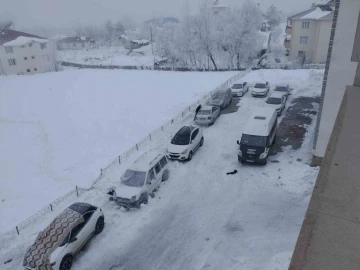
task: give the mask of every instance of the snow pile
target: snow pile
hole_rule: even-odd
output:
[[[73,70],[22,77],[14,76],[0,77],[0,152],[7,154],[1,156],[0,168],[3,173],[0,182],[0,234],[10,229],[55,199],[78,186],[89,187],[100,173],[100,168],[104,168],[113,160],[166,121],[179,113],[189,104],[200,98],[202,94],[211,90],[232,76],[236,72],[212,73],[188,73],[141,71]]]
[[[4,43],[3,46],[22,46],[33,42],[44,43],[48,42],[50,40],[37,38],[32,37],[28,37],[20,36],[15,39],[11,41]]]
[[[333,11],[324,11],[320,9],[322,8],[317,7],[315,10],[307,14],[300,19],[311,19],[318,20],[327,15],[331,13]]]

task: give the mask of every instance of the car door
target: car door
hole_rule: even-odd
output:
[[[198,136],[199,130],[198,128],[194,130],[191,136],[192,143],[191,144],[192,149],[195,150],[198,146],[200,142],[200,138],[199,137],[201,136]]]
[[[146,192],[149,194],[153,192],[153,191],[156,187],[156,180],[154,168],[151,168],[148,173],[147,175],[146,188]]]
[[[155,188],[159,186],[161,182],[162,176],[162,172],[163,174],[162,168],[160,164],[160,162],[157,162],[154,167],[155,174],[155,178],[154,182],[155,182],[154,184]]]
[[[83,244],[86,239],[86,234],[84,230],[83,229],[85,225],[85,222],[83,222],[79,224],[71,231],[70,235],[70,239],[68,247],[69,252],[73,253],[71,254],[75,254],[79,251]]]

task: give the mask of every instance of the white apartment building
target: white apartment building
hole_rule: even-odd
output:
[[[329,44],[333,18],[334,13],[333,8],[333,0],[321,1],[317,4],[314,4],[312,8],[295,15],[288,18],[288,25],[287,29],[288,33],[287,40],[290,41],[289,52],[289,59],[293,61],[298,60],[304,63],[325,63],[327,58],[327,49]]]
[[[8,29],[0,31],[0,75],[20,75],[40,73],[54,70],[55,68],[53,44],[44,38],[26,33]]]

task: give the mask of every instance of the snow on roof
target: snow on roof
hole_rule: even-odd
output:
[[[80,37],[81,40],[85,41],[87,39],[84,37]]]
[[[5,29],[7,30],[0,31],[0,45],[2,45],[8,42],[12,41],[21,36],[24,37],[38,38],[39,39],[46,40],[45,38],[38,36],[30,34],[23,32],[13,30],[9,29]]]
[[[141,40],[132,40],[131,42],[137,43],[140,44],[144,44],[149,43],[149,40],[143,39]]]
[[[142,155],[130,166],[129,165],[129,169],[139,171],[147,172],[150,168],[154,166],[156,162],[160,160],[164,155],[164,154],[159,152],[158,150],[153,149],[146,152]]]
[[[317,7],[315,10],[309,13],[302,17],[300,18],[303,19],[311,19],[318,20],[330,14],[331,13],[333,12],[331,11],[324,11],[320,9],[322,8]]]
[[[271,118],[272,120],[274,114],[276,114],[276,109],[271,107],[258,107],[251,116],[247,123],[244,131],[243,134],[246,134],[258,136],[268,136],[271,128],[270,126]],[[255,119],[255,117],[258,118],[266,118],[264,119]]]
[[[45,43],[49,41],[50,40],[37,38],[32,37],[28,37],[20,36],[15,39],[11,41],[4,43],[3,46],[22,46],[26,44],[33,43],[31,42]]]

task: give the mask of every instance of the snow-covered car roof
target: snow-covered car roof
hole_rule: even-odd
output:
[[[160,160],[165,154],[158,151],[154,149],[153,149],[146,152],[137,159],[128,169],[136,171],[141,171],[146,172]]]
[[[38,269],[51,270],[52,268],[49,261],[50,256],[54,250],[58,248],[68,235],[76,226],[84,221],[82,214],[67,207],[63,212],[56,217],[44,230],[39,233],[36,239],[34,244],[30,246],[26,253],[24,257],[23,265],[31,268]]]
[[[270,98],[282,98],[284,94],[284,93],[277,91],[273,92],[269,97]]]
[[[205,106],[204,106],[199,110],[201,111],[208,110],[212,110],[213,106],[214,107],[216,106],[207,105]]]
[[[268,136],[271,128],[270,123],[271,125],[271,119],[276,116],[276,109],[271,107],[258,107],[251,116],[247,123],[245,128],[243,134],[246,134],[258,136]]]

